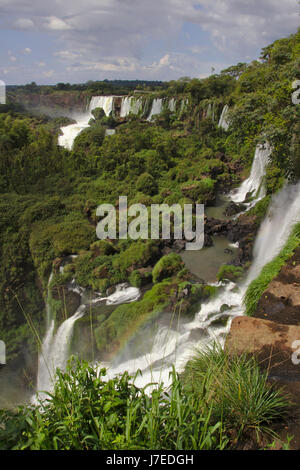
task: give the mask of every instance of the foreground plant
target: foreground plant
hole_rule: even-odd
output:
[[[74,449],[183,449],[224,449],[228,441],[223,432],[221,420],[211,424],[211,409],[200,404],[198,398],[185,394],[175,372],[173,370],[173,381],[169,390],[158,385],[150,394],[145,393],[148,387],[140,389],[135,386],[132,378],[127,373],[107,381],[105,368],[98,372],[86,363],[76,362],[70,365],[66,373],[57,370],[57,380],[53,393],[38,406],[23,407],[15,411],[2,411],[0,415],[0,449],[59,449],[63,450]]]
[[[222,420],[224,427],[229,435],[235,438],[236,443],[242,437],[253,433],[259,443],[262,435],[276,435],[272,430],[273,423],[284,418],[289,407],[289,402],[282,389],[277,389],[267,382],[267,372],[261,371],[258,363],[255,358],[246,354],[235,356],[230,356],[223,351],[221,347],[216,344],[213,348],[197,352],[193,358],[187,364],[181,378],[186,392],[201,398],[201,403],[205,406],[209,403],[212,408],[212,421]]]

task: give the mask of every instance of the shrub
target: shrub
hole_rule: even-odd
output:
[[[144,173],[139,176],[139,177],[136,183],[136,186],[137,190],[147,195],[152,196],[152,195],[157,194],[158,188],[158,186],[153,176],[148,173]]]
[[[184,264],[180,256],[176,254],[172,253],[165,256],[160,259],[155,266],[152,273],[153,282],[155,283],[165,278],[170,277],[183,269]]]

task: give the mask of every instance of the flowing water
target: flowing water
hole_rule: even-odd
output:
[[[106,116],[109,116],[113,110],[114,96],[95,96],[91,98],[90,103],[86,112],[79,115],[73,116],[77,123],[66,126],[63,126],[61,129],[62,135],[59,136],[58,141],[58,145],[62,146],[69,150],[71,150],[75,139],[83,130],[89,127],[89,123],[91,119],[93,119],[92,111],[97,108],[102,108],[104,111]]]
[[[147,119],[149,121],[151,121],[153,116],[158,115],[162,112],[163,100],[159,98],[155,98],[152,103],[152,105],[150,113]]]
[[[244,308],[243,299],[250,282],[256,278],[265,264],[277,256],[287,240],[295,223],[300,222],[300,183],[297,185],[286,185],[278,194],[273,197],[268,213],[260,229],[255,242],[253,263],[244,282],[240,285],[230,283],[223,285],[219,285],[220,291],[213,299],[203,304],[192,322],[188,323],[181,322],[178,313],[174,321],[167,326],[157,322],[158,327],[154,339],[148,340],[148,350],[141,355],[131,358],[128,349],[125,355],[121,355],[110,365],[109,372],[110,377],[126,370],[134,375],[139,368],[143,373],[136,378],[136,386],[144,386],[148,383],[162,381],[166,384],[170,384],[170,374],[173,364],[180,373],[195,347],[204,347],[214,341],[224,344],[225,339],[228,332],[233,318],[244,314]],[[227,315],[229,319],[226,326],[221,320]],[[144,350],[146,337],[144,333]]]
[[[247,196],[251,195],[254,199],[248,205],[248,210],[255,205],[258,201],[264,197],[266,193],[263,181],[265,174],[267,165],[272,151],[271,147],[267,144],[263,145],[265,146],[259,145],[256,148],[255,154],[249,178],[245,180],[239,188],[231,193],[230,196],[233,201],[237,203],[244,202]]]
[[[218,126],[222,128],[226,131],[227,131],[229,127],[229,123],[227,119],[227,117],[229,109],[228,105],[225,105],[222,111],[222,113],[219,121]]]
[[[211,300],[203,304],[193,320],[189,322],[180,318],[180,312],[165,313],[142,328],[109,366],[108,375],[112,377],[126,370],[134,375],[139,368],[143,373],[135,379],[137,385],[143,386],[150,382],[162,381],[166,384],[170,383],[169,375],[173,365],[181,371],[195,347],[204,347],[215,340],[223,345],[233,318],[244,314],[243,298],[250,282],[258,276],[263,266],[277,256],[287,240],[294,224],[300,221],[300,183],[296,185],[287,185],[273,197],[266,217],[255,240],[253,262],[246,278],[239,286],[233,283],[218,284],[218,294]],[[73,282],[72,289],[80,293],[84,302],[73,316],[64,322],[55,333],[50,310],[48,310],[48,326],[40,359],[38,378],[38,389],[49,390],[55,366],[64,369],[68,358],[69,344],[75,322],[84,314],[86,301],[82,289]],[[268,146],[257,146],[250,176],[238,189],[228,196],[236,202],[243,201],[248,193],[252,193],[256,202],[262,197],[265,170],[271,150]],[[218,253],[212,256],[213,249],[200,250],[199,259],[193,254],[191,260],[186,253],[182,256],[191,270],[208,281],[214,277],[221,264],[220,257],[224,256],[224,250],[229,248],[227,240],[215,236],[214,242]],[[140,295],[139,290],[122,283],[118,286],[116,292],[109,297],[95,296],[91,304],[105,301],[107,305],[116,305],[122,303],[136,301]],[[236,247],[232,246],[232,254],[227,252],[223,262],[229,263]],[[219,204],[225,204],[223,200]],[[223,320],[227,318],[227,324]]]
[[[55,320],[51,310],[50,299],[48,299],[47,306],[47,324],[46,333],[39,356],[37,383],[37,389],[39,392],[39,398],[43,397],[43,392],[48,392],[52,390],[53,386],[53,381],[56,369],[65,370],[70,352],[70,343],[72,338],[73,330],[75,322],[85,314],[89,306],[97,303],[104,302],[108,305],[117,305],[137,301],[140,296],[140,292],[138,288],[132,287],[125,283],[116,286],[116,291],[108,297],[104,297],[100,294],[95,294],[94,298],[90,299],[83,288],[79,288],[74,281],[69,285],[69,289],[81,295],[81,304],[73,316],[65,320],[55,332]],[[36,396],[32,398],[33,402],[38,401]],[[50,285],[52,278],[51,274],[48,285]]]

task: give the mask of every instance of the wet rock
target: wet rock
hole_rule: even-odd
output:
[[[60,323],[70,317],[76,312],[79,307],[81,303],[81,296],[76,292],[70,290],[65,286],[61,286],[57,287],[53,287],[51,295],[56,301],[60,301],[61,305],[58,309],[56,316],[57,323]]]
[[[247,209],[247,206],[241,203],[234,203],[232,200],[228,205],[224,213],[225,216],[233,216]]]
[[[106,294],[107,297],[115,293],[116,291],[116,287],[114,286],[112,286],[108,288],[107,287]]]
[[[229,315],[222,315],[211,322],[210,326],[219,327],[225,327],[227,324],[230,317]]]

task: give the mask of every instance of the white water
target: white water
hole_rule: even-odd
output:
[[[265,190],[263,182],[267,165],[272,151],[271,147],[267,144],[263,145],[265,146],[259,145],[256,148],[255,154],[249,178],[245,180],[239,188],[231,193],[230,197],[233,201],[237,203],[244,202],[247,194],[251,193],[254,200],[250,204],[252,208],[256,203],[266,195]]]
[[[225,105],[222,111],[222,113],[219,121],[218,126],[222,128],[226,131],[227,131],[229,127],[229,123],[227,119],[227,117],[229,109],[228,105]]]
[[[106,300],[106,305],[116,305],[133,302],[139,299],[141,294],[139,289],[135,287],[129,286],[125,282],[116,286],[116,289],[114,293],[107,297],[102,297],[101,295],[97,298],[92,300],[93,304]]]
[[[171,98],[169,101],[168,106],[168,110],[169,108],[170,112],[174,113],[176,110],[176,100],[175,98]]]
[[[39,358],[37,386],[37,390],[41,392],[51,392],[56,369],[58,368],[64,371],[66,366],[69,355],[69,346],[72,335],[74,323],[83,316],[86,307],[85,305],[81,305],[74,315],[63,322],[54,335],[54,319],[52,319],[44,340],[42,347],[42,351]]]
[[[159,115],[162,111],[163,100],[160,98],[155,98],[152,103],[152,105],[150,113],[147,119],[149,121],[151,121],[152,117],[156,115]]]
[[[39,356],[37,383],[37,389],[41,398],[44,395],[39,392],[50,392],[53,388],[53,381],[57,367],[63,371],[67,368],[66,367],[69,356],[69,348],[75,322],[84,315],[89,304],[106,301],[106,305],[116,305],[133,302],[139,299],[140,295],[140,290],[127,284],[123,283],[116,286],[116,291],[111,295],[107,297],[99,297],[88,302],[81,304],[73,316],[64,321],[55,332],[55,323],[49,301],[46,306],[47,314],[47,324],[46,333]],[[69,285],[69,289],[81,295],[81,300],[84,298],[85,290],[79,286],[74,281]],[[48,284],[49,287],[53,276],[52,272]],[[36,397],[33,397],[33,403],[37,402]]]
[[[112,96],[95,96],[91,98],[91,101],[89,106],[89,110],[90,114],[93,109],[100,108],[104,110],[106,116],[108,117],[113,111],[114,100],[115,96],[111,95]]]
[[[222,286],[219,294],[214,298],[201,306],[201,310],[196,314],[193,322],[169,327],[163,326],[159,328],[150,347],[149,352],[133,359],[128,358],[111,364],[108,372],[109,378],[117,374],[126,371],[134,375],[139,368],[142,372],[142,376],[138,376],[136,380],[136,386],[144,386],[151,382],[159,382],[163,381],[165,385],[170,384],[170,374],[173,364],[177,371],[181,372],[195,347],[202,348],[210,344],[215,340],[224,345],[226,336],[230,328],[231,322],[234,317],[243,315],[245,310],[243,299],[249,285],[259,274],[262,268],[270,261],[279,254],[287,240],[295,223],[300,222],[300,183],[296,185],[286,185],[278,194],[273,197],[268,213],[258,233],[254,247],[254,256],[252,265],[244,282],[239,286],[232,283]],[[212,322],[225,315],[230,317],[226,327],[212,325]],[[221,307],[226,304],[229,308],[220,313]],[[193,338],[193,332],[198,332],[200,339]]]
[[[142,108],[143,103],[141,98],[137,99],[131,96],[130,97],[126,96],[128,97],[122,98],[122,100],[120,113],[120,117],[123,118],[127,116],[131,113],[131,114],[135,114],[138,115]]]
[[[86,113],[76,117],[77,123],[66,126],[60,128],[63,134],[58,137],[58,145],[63,147],[71,151],[75,139],[81,132],[89,126],[89,122],[92,117],[91,113]]]
[[[58,137],[58,145],[59,145],[69,150],[72,150],[73,144],[76,137],[85,129],[89,127],[89,121],[93,118],[92,111],[98,107],[103,109],[107,117],[113,110],[114,96],[92,96],[87,112],[74,116],[74,118],[77,122],[73,124],[66,126],[60,127],[63,134]]]

